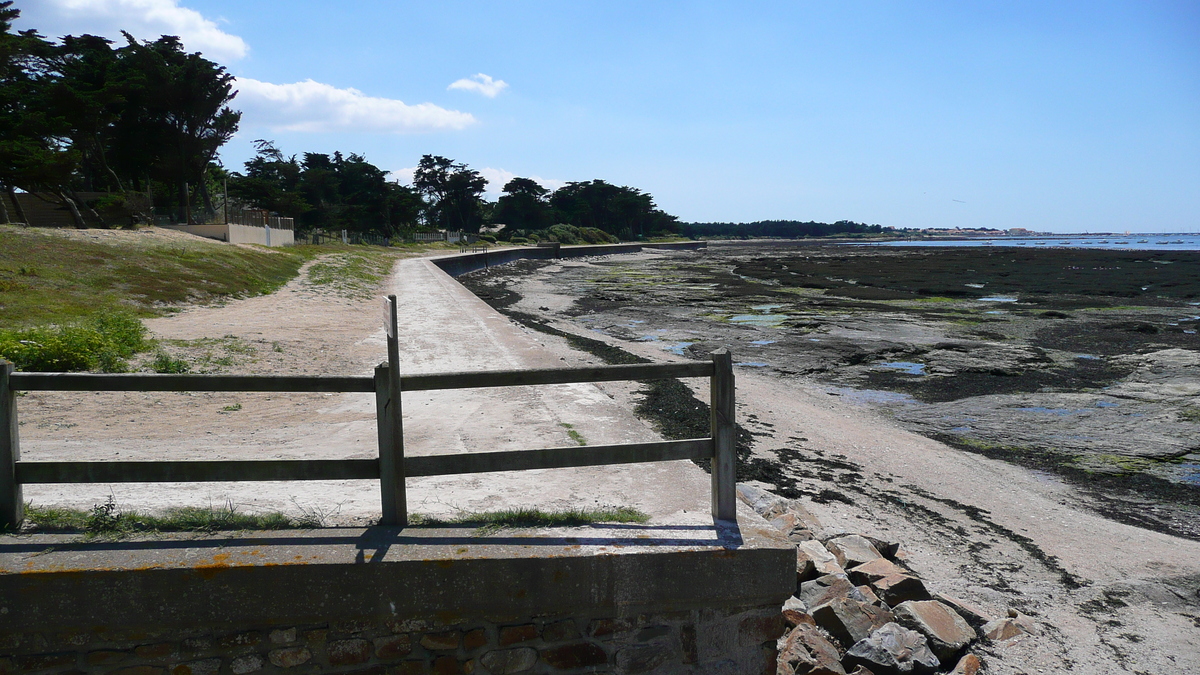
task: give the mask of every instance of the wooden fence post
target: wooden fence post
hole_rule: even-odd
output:
[[[15,368],[13,363],[6,361],[0,361],[0,529],[17,528],[23,520],[23,499],[21,486],[16,482],[15,463],[20,457],[16,400],[16,392],[10,387],[10,376]]]
[[[731,353],[726,349],[720,349],[711,354],[714,367],[711,383],[711,431],[714,447],[714,454],[711,464],[711,494],[713,519],[717,521],[736,521],[736,460],[735,389]]]
[[[382,525],[403,527],[408,525],[405,484],[403,434],[397,328],[398,324],[396,295],[388,295],[384,304],[388,354],[388,362],[377,367],[375,373],[375,384],[379,441],[379,462],[381,489]]]

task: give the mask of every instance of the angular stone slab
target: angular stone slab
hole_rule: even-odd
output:
[[[838,598],[813,610],[812,616],[817,625],[823,628],[845,646],[849,647],[870,636],[871,632],[894,620],[892,612],[870,604],[849,598]]]
[[[837,648],[822,635],[815,625],[802,624],[795,627],[788,635],[778,657],[777,666],[777,675],[846,675],[846,671],[841,665]]]
[[[927,600],[931,598],[921,579],[905,574],[894,574],[875,580],[869,584],[879,597],[890,606],[894,606],[906,601],[915,600]]]
[[[876,675],[895,675],[913,673],[920,674],[933,673],[940,667],[940,662],[929,648],[925,637],[919,633],[905,628],[895,623],[888,623],[875,631],[867,638],[858,642],[845,654],[844,665],[865,667]]]
[[[861,600],[854,586],[842,575],[827,575],[817,579],[805,582],[801,586],[799,597],[811,613],[816,608],[838,598],[851,597]]]
[[[850,534],[833,538],[826,542],[825,546],[835,557],[838,563],[844,568],[856,566],[883,557],[867,538],[854,534]]]
[[[953,663],[976,636],[975,630],[951,607],[935,600],[903,602],[894,608],[895,620],[903,626],[915,630],[926,636],[931,649],[944,666]]]
[[[797,558],[797,584],[825,575],[843,573],[843,569],[837,562],[836,557],[817,541],[811,540],[798,543],[796,552]]]
[[[951,607],[972,627],[978,629],[988,622],[992,621],[996,618],[991,615],[987,611],[978,606],[953,596],[941,593],[937,593],[932,598]]]
[[[903,575],[914,576],[904,568],[884,558],[877,559],[852,567],[847,570],[848,577],[856,584],[868,584],[882,578],[893,575]]]

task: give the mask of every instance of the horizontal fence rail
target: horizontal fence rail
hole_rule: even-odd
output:
[[[10,377],[11,389],[25,391],[166,391],[332,393],[376,391],[373,378],[366,377],[126,374],[26,373],[13,373]],[[401,376],[401,391],[418,391],[596,382],[712,376],[712,363],[680,363],[676,364],[640,364],[584,368],[467,372]]]
[[[0,527],[16,527],[23,519],[22,485],[61,483],[284,481],[361,479],[380,480],[384,525],[407,525],[404,477],[415,477],[698,459],[712,459],[712,505],[714,520],[735,519],[734,389],[731,357],[726,349],[713,352],[711,362],[643,364],[573,368],[446,373],[393,377],[398,371],[394,296],[389,296],[388,361],[376,368],[374,377],[17,373],[11,363],[0,361]],[[350,392],[375,393],[379,443],[378,458],[185,461],[29,461],[20,459],[16,397],[17,391],[201,391],[317,393]],[[400,392],[697,377],[711,378],[711,437],[683,440],[404,457]]]

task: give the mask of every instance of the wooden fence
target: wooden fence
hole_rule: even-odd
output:
[[[13,364],[0,360],[0,527],[15,527],[23,521],[22,485],[55,483],[175,482],[379,479],[381,484],[382,525],[405,526],[408,520],[404,479],[410,477],[712,458],[712,512],[715,520],[735,521],[734,383],[731,356],[727,350],[714,351],[710,362],[626,365],[578,368],[448,373],[397,377],[398,348],[396,344],[394,295],[389,297],[388,361],[377,367],[372,377],[30,373],[14,372]],[[21,391],[98,391],[375,392],[379,455],[376,459],[198,461],[28,461],[20,459],[16,392]],[[404,457],[400,392],[675,378],[709,376],[711,385],[711,437],[670,441],[410,457]]]

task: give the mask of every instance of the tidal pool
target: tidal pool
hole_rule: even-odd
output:
[[[881,367],[898,370],[913,375],[922,376],[926,374],[924,371],[926,365],[921,363],[896,361],[898,362],[889,362],[881,364]]]

